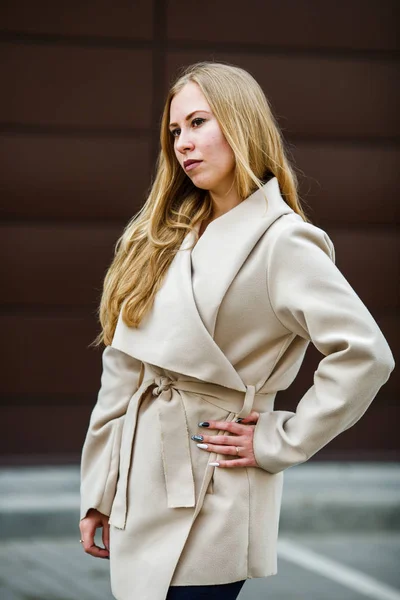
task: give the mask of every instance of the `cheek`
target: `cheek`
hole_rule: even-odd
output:
[[[211,155],[215,157],[218,161],[220,165],[222,164],[228,167],[232,167],[235,162],[234,155],[232,150],[228,143],[219,130],[207,140],[207,152]]]

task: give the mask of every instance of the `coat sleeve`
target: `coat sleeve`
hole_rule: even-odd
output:
[[[97,400],[92,412],[88,429],[82,451],[81,466],[81,519],[85,517],[89,508],[94,508],[106,515],[110,514],[118,477],[120,444],[124,417],[131,397],[138,390],[141,367],[141,362],[134,358],[108,345],[103,351],[102,360],[103,368],[100,388]]]
[[[254,437],[254,449],[256,460],[260,467],[271,473],[276,473],[296,464],[304,462],[336,436],[356,423],[367,409],[381,387],[387,380],[394,366],[392,353],[381,331],[367,308],[335,265],[334,250],[332,242],[323,230],[303,221],[299,218],[283,227],[272,239],[267,263],[267,282],[270,302],[277,318],[287,330],[311,342],[324,356],[314,374],[314,383],[299,401],[295,412],[275,411],[262,413],[256,426]]]

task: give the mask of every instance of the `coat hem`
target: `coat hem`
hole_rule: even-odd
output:
[[[230,583],[234,583],[240,581],[246,581],[249,579],[253,579],[266,578],[277,574],[277,569],[262,575],[252,575],[248,574],[248,575],[244,577],[238,576],[234,578],[230,578],[227,580],[215,582],[216,581],[198,582],[199,581],[193,582],[193,581],[182,583],[173,584],[173,585],[169,587],[182,587],[197,586],[220,585],[225,585]]]

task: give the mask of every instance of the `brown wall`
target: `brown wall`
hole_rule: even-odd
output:
[[[205,0],[193,6],[182,0],[103,0],[58,2],[11,0],[0,5],[0,157],[2,284],[0,315],[3,334],[3,372],[0,385],[2,433],[0,447],[4,462],[78,459],[90,411],[96,397],[100,375],[100,353],[87,348],[97,332],[95,313],[105,272],[117,238],[129,217],[140,207],[148,187],[158,146],[157,136],[164,93],[177,68],[198,60],[219,59],[245,67],[259,80],[269,98],[297,164],[304,174],[300,188],[314,222],[327,230],[335,244],[338,265],[377,320],[396,355],[399,344],[399,241],[398,162],[400,137],[398,71],[398,49],[396,45],[397,0],[339,0],[335,3],[316,0]],[[399,377],[396,371],[359,424],[330,444],[317,458],[398,458]],[[311,348],[300,376],[290,390],[281,394],[277,405],[291,409],[310,384],[319,356]]]

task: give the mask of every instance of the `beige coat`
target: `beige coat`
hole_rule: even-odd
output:
[[[395,366],[391,352],[373,317],[334,264],[334,246],[324,231],[305,222],[284,203],[275,177],[246,200],[211,223],[192,251],[193,233],[187,235],[168,272],[151,312],[138,329],[128,328],[120,317],[112,344],[104,350],[101,389],[93,411],[82,455],[82,518],[91,506],[110,516],[110,561],[112,590],[117,600],[164,600],[169,586],[219,584],[276,573],[276,546],[284,469],[305,461],[361,417]],[[261,413],[254,435],[254,450],[259,467],[228,469],[207,466],[218,457],[198,449],[189,435],[200,432],[197,422],[210,419],[232,419],[249,414],[253,408]],[[275,394],[293,383],[310,340],[323,356],[314,377],[314,384],[299,401],[296,412],[274,410]]]

